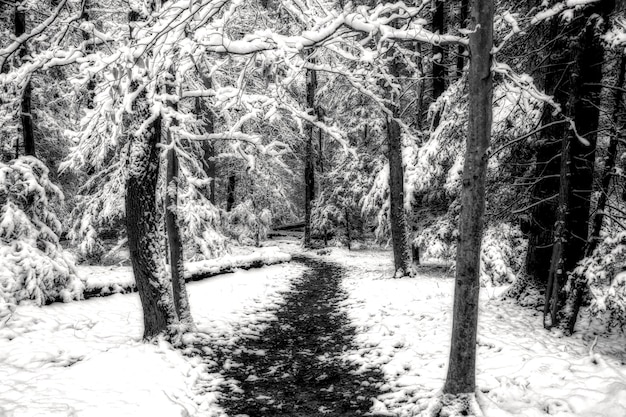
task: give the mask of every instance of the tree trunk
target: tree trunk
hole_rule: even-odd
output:
[[[211,180],[210,182],[208,196],[209,201],[214,205],[216,204],[215,195],[215,183],[217,171],[215,156],[215,149],[214,144],[210,141],[206,140],[202,142],[203,157],[202,155],[202,165],[206,175]],[[210,108],[204,106],[200,97],[197,97],[195,102],[197,116],[203,115],[204,129],[206,134],[210,134],[214,133],[214,115]],[[212,81],[210,77],[202,76],[203,87],[208,90],[212,88]]]
[[[468,11],[468,0],[460,0],[460,27],[463,28],[467,27]],[[459,78],[462,76],[465,60],[464,55],[465,49],[462,45],[458,45],[457,55],[457,75]]]
[[[573,140],[571,144],[571,153],[569,206],[566,224],[571,237],[568,241],[566,247],[567,252],[565,265],[566,271],[571,272],[584,255],[588,237],[591,200],[595,162],[597,135],[599,125],[602,73],[604,58],[604,46],[600,36],[605,32],[597,25],[601,20],[597,16],[603,16],[606,20],[615,6],[614,0],[606,0],[584,9],[579,37],[575,65],[571,72],[572,86],[573,118],[579,135],[585,138],[590,145],[585,145],[579,140]]]
[[[35,144],[34,133],[31,109],[31,103],[32,87],[29,76],[23,92],[21,103],[21,113],[20,118],[21,120],[24,149],[25,154],[31,156],[36,156],[35,151]],[[17,38],[26,32],[26,23],[24,11],[20,9],[21,6],[16,5],[14,15],[14,33]],[[28,53],[26,45],[22,45],[19,54],[20,58],[24,58]],[[17,145],[15,149],[19,149],[19,145]],[[20,152],[16,152],[16,156]]]
[[[87,84],[86,103],[86,107],[91,110],[95,109],[94,108],[94,103],[96,83],[95,78],[92,74],[89,74],[89,80]],[[95,50],[95,39],[92,39],[92,36],[87,31],[83,31],[82,36],[84,41],[92,41],[87,43],[86,42],[85,51],[86,54],[92,54]],[[91,7],[91,0],[84,0],[83,7],[82,19],[85,21],[89,21],[91,16],[90,17]]]
[[[487,151],[490,142],[492,119],[492,96],[491,49],[493,45],[493,0],[472,0],[471,5],[472,32],[469,39],[470,61],[469,86],[469,124],[462,184],[458,247],[457,252],[452,338],[449,366],[443,393],[448,394],[473,393],[475,389],[476,339],[478,315],[480,255],[482,237],[485,193],[485,179],[488,156]]]
[[[155,197],[159,170],[159,156],[157,145],[161,132],[161,120],[156,120],[149,131],[140,138],[131,138],[131,149],[129,153],[129,170],[126,186],[125,204],[126,208],[126,226],[132,267],[143,310],[144,326],[144,338],[148,339],[164,331],[175,322],[175,314],[171,304],[171,288],[165,274],[161,250],[158,238],[160,234],[158,226],[159,219],[158,208]]]
[[[534,171],[534,176],[538,181],[532,190],[531,204],[534,204],[530,212],[528,246],[525,262],[525,270],[532,286],[541,289],[545,289],[550,269],[553,241],[553,228],[556,221],[557,199],[559,192],[560,154],[562,147],[562,141],[566,134],[564,124],[554,124],[549,127],[543,129],[536,143],[536,159]],[[566,79],[563,75],[571,58],[567,45],[566,35],[561,32],[560,22],[553,18],[548,35],[548,39],[554,39],[555,44],[547,62],[548,71],[545,75],[544,83],[546,92],[554,96],[555,100],[564,107],[569,95]],[[555,116],[551,107],[545,104],[541,120],[542,126],[558,121],[559,116]]]
[[[311,217],[312,203],[315,197],[314,192],[315,181],[313,145],[314,135],[314,128],[311,123],[307,123],[307,135],[305,149],[305,167],[304,171],[305,193],[305,227],[303,247],[307,248],[311,248]],[[315,114],[315,95],[317,87],[317,76],[315,70],[307,69],[307,105],[309,114]]]
[[[433,47],[433,58],[439,55],[439,59],[434,59],[432,64],[433,90],[433,99],[436,100],[445,90],[445,76],[446,70],[445,63],[444,48],[438,44]],[[433,15],[433,32],[443,34],[445,30],[445,25],[444,0],[434,0],[435,4],[435,9]]]
[[[346,207],[345,212],[346,234],[348,251],[349,250],[351,250],[351,234],[350,227],[351,227],[349,215],[349,211]]]
[[[168,126],[167,134],[168,144],[170,147],[167,151],[166,189],[165,202],[165,219],[169,253],[170,269],[171,276],[174,307],[178,320],[188,326],[193,326],[193,320],[191,316],[184,275],[184,262],[178,217],[178,195],[179,173],[179,163],[176,152],[175,147],[171,147],[173,140],[171,126],[177,126],[176,120],[172,119],[170,126]],[[168,95],[175,95],[175,90],[174,84],[175,80],[174,72],[172,68],[166,89]],[[177,111],[178,107],[178,103],[170,102],[169,105],[173,110]]]
[[[161,250],[159,224],[159,215],[156,195],[159,172],[160,158],[157,146],[161,136],[161,119],[157,119],[140,137],[135,138],[132,131],[138,122],[147,118],[150,114],[144,90],[133,102],[133,114],[127,114],[125,122],[130,142],[130,149],[128,155],[128,173],[125,192],[126,227],[131,261],[134,276],[142,306],[144,325],[144,339],[149,339],[167,330],[170,325],[176,322],[176,315],[171,302],[171,282],[167,279]],[[129,14],[129,21],[138,21],[139,13],[132,10]],[[133,82],[130,87],[131,91],[137,89],[137,83]]]
[[[609,191],[615,165],[620,133],[619,128],[620,118],[619,116],[622,104],[623,94],[622,86],[624,85],[626,68],[626,55],[622,54],[618,71],[617,88],[613,91],[614,105],[612,120],[613,125],[603,173],[602,176],[600,194],[597,203],[591,231],[585,250],[585,257],[591,256],[599,243]],[[579,311],[582,304],[586,288],[586,283],[584,277],[574,275],[572,278],[573,288],[568,300],[567,319],[567,332],[571,335],[574,331]]]
[[[390,223],[394,260],[395,276],[411,275],[413,271],[410,258],[406,217],[404,206],[404,172],[402,156],[402,146],[401,129],[397,119],[400,115],[400,104],[397,92],[391,91],[391,101],[393,105],[393,116],[387,116],[386,122],[388,146],[389,179],[390,205]],[[401,64],[394,48],[389,51],[394,54],[390,66],[390,71],[393,77],[400,77]]]
[[[227,196],[227,200],[226,211],[229,212],[231,211],[234,205],[235,201],[236,175],[232,174],[228,177]]]
[[[566,275],[565,270],[565,263],[567,254],[564,249],[571,238],[569,231],[566,227],[567,212],[569,205],[569,170],[570,148],[570,139],[566,136],[562,142],[562,146],[560,162],[560,182],[557,217],[554,227],[554,239],[550,267],[546,289],[543,316],[543,323],[545,328],[549,329],[557,324],[558,319],[557,314],[560,309],[561,295],[561,289],[563,286]]]

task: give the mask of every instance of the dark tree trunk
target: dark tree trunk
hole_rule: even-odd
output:
[[[588,238],[591,199],[595,162],[597,135],[599,124],[599,112],[603,64],[604,60],[604,46],[601,39],[602,32],[598,30],[598,18],[591,17],[597,14],[607,18],[616,4],[611,0],[607,0],[587,7],[580,19],[582,25],[578,41],[575,65],[571,73],[573,112],[573,118],[579,135],[585,138],[589,145],[584,144],[579,140],[571,140],[571,154],[569,204],[566,226],[571,237],[567,243],[565,268],[568,272],[573,270],[578,262],[583,258]]]
[[[349,211],[346,207],[345,212],[346,234],[347,242],[347,246],[350,251],[351,249],[351,229],[350,231],[351,226],[349,214]]]
[[[560,162],[560,183],[557,214],[554,229],[554,240],[551,257],[547,284],[546,288],[543,315],[543,323],[545,328],[549,329],[557,324],[557,314],[560,308],[561,290],[566,275],[565,266],[566,259],[567,254],[564,249],[571,238],[569,231],[566,227],[567,212],[569,205],[569,171],[570,149],[570,139],[566,136],[562,142],[562,146]]]
[[[227,196],[227,200],[226,211],[229,212],[231,211],[235,203],[236,175],[232,174],[228,177]]]
[[[160,158],[157,146],[161,136],[161,119],[157,119],[140,137],[135,138],[132,130],[138,121],[149,116],[149,111],[144,90],[135,100],[133,106],[134,114],[127,114],[125,122],[131,147],[128,156],[128,172],[125,197],[126,225],[131,262],[135,280],[142,305],[144,325],[144,339],[149,339],[167,330],[169,326],[176,322],[176,315],[171,302],[171,284],[166,276],[159,235],[161,235],[158,225],[160,220],[156,197]],[[138,12],[132,11],[129,14],[129,21],[136,21],[140,18]],[[137,90],[137,85],[135,81],[131,85],[131,90]],[[131,29],[131,39],[133,34]]]
[[[165,203],[165,219],[168,244],[174,308],[179,321],[189,326],[193,326],[193,320],[191,316],[184,275],[184,262],[178,217],[178,196],[179,174],[179,163],[175,148],[171,147],[167,150],[166,188]],[[166,90],[169,96],[175,94],[173,69],[171,71]],[[171,129],[168,128],[167,135],[168,141],[168,145],[172,145],[173,140]],[[169,105],[175,112],[178,108],[177,103],[170,102]],[[170,123],[175,127],[177,122],[173,119]]]
[[[387,116],[388,159],[390,172],[389,176],[390,198],[390,221],[394,259],[395,275],[400,275],[411,274],[411,268],[406,217],[404,206],[404,187],[401,134],[401,130],[399,125],[395,118],[399,113],[397,105],[394,111],[394,117]]]
[[[91,110],[95,109],[94,108],[94,102],[96,83],[95,79],[93,75],[89,74],[89,80],[87,84],[86,103],[86,107]],[[82,35],[84,41],[92,40],[92,42],[87,43],[85,49],[85,54],[92,54],[95,50],[95,41],[89,32],[83,30]],[[83,7],[82,19],[86,21],[90,21],[91,4],[91,0],[84,0]]]
[[[392,116],[387,115],[387,128],[389,175],[390,207],[390,223],[394,260],[395,275],[400,276],[412,273],[408,243],[408,235],[406,219],[406,215],[404,207],[404,173],[402,155],[401,127],[396,119],[400,114],[400,107],[399,98],[392,91],[393,112]],[[400,76],[401,64],[397,55],[394,54],[391,64],[390,72],[395,78]],[[396,52],[392,49],[392,53]]]
[[[215,183],[217,172],[217,168],[215,158],[215,150],[214,143],[208,140],[202,142],[203,157],[202,155],[202,165],[206,175],[211,180],[209,185],[208,198],[210,202],[214,205],[216,204],[215,195]],[[196,114],[198,117],[202,117],[205,133],[210,134],[214,133],[214,115],[210,108],[204,105],[201,98],[198,97],[195,104],[196,108]],[[202,75],[203,87],[208,90],[212,88],[212,82],[211,78]]]
[[[534,171],[534,176],[538,181],[532,190],[531,202],[533,206],[530,213],[528,247],[525,263],[525,270],[532,286],[541,289],[545,289],[550,269],[553,241],[553,228],[556,220],[557,200],[559,192],[560,162],[561,143],[566,134],[564,124],[554,124],[542,130],[536,145],[536,161]],[[561,33],[560,22],[553,20],[549,32],[549,39],[555,39],[555,44],[547,66],[549,69],[545,76],[544,82],[547,93],[553,95],[556,101],[565,105],[569,95],[566,81],[563,75],[566,70],[571,57],[568,51],[566,35]],[[553,109],[546,104],[541,120],[542,125],[548,125],[557,121],[560,116],[553,115]]]
[[[140,138],[131,138],[132,142],[129,163],[129,172],[127,181],[125,202],[126,210],[126,226],[132,267],[143,310],[144,326],[144,338],[148,339],[167,330],[168,326],[175,322],[175,314],[170,303],[170,287],[165,275],[164,265],[160,262],[162,258],[161,247],[157,238],[160,234],[158,226],[159,220],[158,208],[155,197],[159,170],[159,156],[157,145],[161,132],[161,120],[156,120],[149,131]]]
[[[445,78],[446,72],[444,50],[443,46],[435,45],[433,48],[433,56],[439,55],[439,59],[433,61],[432,73],[433,81],[433,98],[436,100],[445,90]],[[443,34],[445,30],[445,25],[444,0],[435,0],[435,10],[433,14],[433,31],[436,33]]]
[[[620,133],[619,129],[620,119],[619,115],[623,101],[623,92],[622,88],[625,82],[626,64],[626,55],[622,54],[618,71],[617,87],[613,92],[614,102],[614,106],[612,118],[612,129],[609,146],[607,152],[604,169],[601,180],[601,187],[593,221],[592,227],[585,251],[585,257],[591,256],[599,243],[604,219],[606,206],[609,193],[609,189],[614,172]],[[571,307],[567,309],[567,332],[571,335],[574,331],[578,316],[583,300],[586,289],[585,277],[575,275],[572,277],[573,288],[568,300],[568,303]]]
[[[305,193],[305,225],[304,240],[303,244],[305,248],[311,247],[311,217],[312,203],[315,197],[314,192],[315,181],[314,160],[313,146],[314,134],[314,128],[311,123],[307,123],[307,133],[305,149],[305,166],[304,171]],[[315,95],[317,87],[317,76],[315,70],[307,69],[307,105],[309,114],[315,114]]]
[[[35,151],[35,144],[34,133],[31,109],[31,102],[32,86],[29,78],[24,88],[21,103],[21,113],[20,117],[21,121],[23,141],[24,145],[24,154],[31,156],[36,156]],[[14,33],[17,38],[26,32],[26,27],[25,12],[15,5],[14,22]],[[24,58],[28,53],[26,45],[22,45],[19,54],[20,58]],[[15,149],[19,149],[17,145]]]
[[[468,0],[460,0],[460,27],[465,28],[467,24],[468,16]],[[459,78],[462,76],[465,60],[464,56],[465,48],[459,44],[457,52],[458,56],[457,57],[457,75]]]
[[[490,142],[492,119],[492,94],[491,51],[493,44],[493,0],[472,0],[471,5],[472,32],[469,39],[470,61],[469,86],[469,124],[462,184],[458,247],[457,253],[452,338],[449,366],[446,381],[443,390],[444,394],[474,393],[475,387],[476,338],[478,315],[480,255],[482,236],[485,193],[485,179],[487,163],[487,151]]]

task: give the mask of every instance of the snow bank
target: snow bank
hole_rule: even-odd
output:
[[[117,294],[106,298],[95,298],[78,303],[54,304],[41,308],[28,305],[19,305],[9,318],[0,321],[0,416],[44,416],[118,417],[133,416],[168,417],[186,415],[218,416],[223,415],[215,403],[218,392],[201,395],[199,391],[216,389],[223,381],[219,373],[209,373],[197,358],[189,358],[162,341],[156,344],[141,343],[142,329],[141,309],[138,294]],[[301,272],[303,267],[286,264],[266,267],[251,271],[240,271],[205,281],[190,283],[188,287],[192,312],[198,326],[214,343],[237,343],[241,326],[247,326],[248,331],[255,331],[274,317],[266,311],[280,303],[292,277]],[[123,280],[115,269],[110,271],[113,280]]]
[[[623,417],[626,412],[626,338],[622,335],[601,335],[594,346],[593,327],[567,338],[556,331],[543,330],[540,312],[520,307],[507,300],[498,300],[493,289],[481,289],[477,370],[478,401],[485,416],[520,416],[529,417],[546,415],[598,417]],[[371,411],[382,415],[413,416],[423,414],[442,389],[446,373],[450,343],[454,281],[452,277],[419,275],[415,278],[392,279],[393,269],[391,253],[387,251],[352,251],[333,249],[327,258],[345,266],[349,274],[343,285],[350,297],[343,305],[357,330],[357,342],[359,349],[346,353],[346,358],[364,369],[380,366],[386,379],[377,385],[381,392]]]
[[[233,271],[237,269],[244,269],[291,261],[291,255],[282,252],[276,245],[251,249],[245,248],[239,248],[237,253],[210,260],[185,263],[185,279],[190,280],[196,280]],[[131,292],[136,290],[131,266],[119,267],[97,266],[78,266],[78,275],[86,279],[85,290],[86,296],[103,296],[115,293],[122,293]]]

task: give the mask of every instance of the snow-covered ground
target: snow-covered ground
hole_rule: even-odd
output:
[[[166,343],[148,344],[141,342],[141,311],[137,294],[116,295],[65,304],[58,303],[40,308],[22,305],[0,323],[0,416],[181,416],[224,416],[217,404],[219,386],[226,381],[215,369],[208,371],[200,359],[187,357]],[[517,416],[530,417],[540,416],[623,417],[626,413],[626,338],[618,334],[595,338],[593,326],[585,328],[589,318],[582,319],[583,329],[571,338],[541,329],[541,314],[498,299],[496,289],[482,291],[477,371],[478,401],[487,417]],[[345,358],[363,368],[380,367],[386,379],[377,383],[380,394],[373,402],[374,416],[423,416],[444,384],[450,340],[453,279],[447,274],[434,268],[412,279],[393,279],[390,251],[366,250],[349,251],[337,248],[315,255],[343,265],[348,273],[343,285],[349,296],[343,305],[357,330],[357,349],[346,353]],[[303,266],[287,263],[217,276],[188,285],[193,317],[201,331],[206,333],[211,344],[237,344],[241,337],[255,337],[275,318],[271,310],[284,302],[281,292],[288,289],[290,280],[302,272]],[[279,247],[292,252],[302,251],[297,241],[282,241]],[[108,281],[122,280],[124,272],[118,268],[109,271]]]
[[[599,336],[595,343],[594,329],[587,318],[581,321],[582,330],[571,337],[543,330],[541,313],[519,307],[510,301],[498,299],[496,289],[483,289],[480,306],[477,368],[478,401],[487,417],[519,416],[530,417],[548,415],[598,417],[626,417],[626,338],[622,335]],[[375,402],[373,409],[379,415],[412,416],[423,414],[443,385],[446,374],[452,319],[453,278],[444,274],[419,275],[415,278],[392,279],[392,261],[390,252],[367,250],[350,252],[344,249],[334,249],[325,257],[345,266],[349,274],[343,285],[350,297],[344,304],[357,330],[357,341],[361,348],[347,355],[348,359],[366,368],[380,366],[387,378],[380,386],[381,394]]]
[[[141,342],[142,324],[139,296],[135,293],[63,304],[57,303],[42,308],[24,305],[19,305],[7,322],[0,323],[0,416],[134,416],[168,417],[186,415],[219,415],[212,396],[197,396],[194,386],[219,384],[219,375],[208,375],[200,362],[185,357],[165,342],[153,345]],[[248,271],[241,271],[189,284],[189,293],[193,316],[199,328],[220,343],[236,343],[238,326],[250,323],[249,330],[272,318],[265,312],[283,299],[279,292],[286,289],[291,278],[301,272],[303,268],[285,263]]]

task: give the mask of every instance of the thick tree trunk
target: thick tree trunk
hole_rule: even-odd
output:
[[[132,267],[143,310],[144,326],[144,338],[148,339],[167,330],[168,326],[175,322],[175,314],[171,304],[171,288],[166,277],[161,250],[158,237],[160,234],[158,226],[159,220],[158,208],[155,197],[159,170],[159,156],[157,145],[161,132],[161,120],[156,120],[149,131],[140,138],[131,138],[132,142],[130,151],[129,170],[126,186],[125,204],[126,208],[126,226]]]
[[[32,86],[29,78],[24,88],[21,103],[21,113],[20,118],[21,120],[24,149],[25,154],[31,156],[35,156],[35,144],[34,133],[31,109],[31,102]],[[14,33],[17,38],[26,32],[26,23],[24,11],[20,9],[20,6],[15,6],[14,19]],[[21,59],[26,56],[28,52],[26,46],[22,45],[20,49],[19,55]],[[17,145],[15,149],[20,149]]]
[[[305,166],[304,171],[305,193],[305,229],[303,246],[307,248],[311,247],[311,217],[312,203],[315,197],[314,192],[315,181],[314,160],[313,146],[314,134],[314,128],[311,123],[307,123],[307,133],[305,149]],[[317,87],[317,76],[315,70],[307,69],[306,78],[307,76],[307,106],[310,114],[315,114],[315,95]]]
[[[128,130],[130,145],[125,195],[126,226],[130,256],[134,276],[142,306],[144,325],[144,339],[149,339],[168,330],[169,326],[176,322],[176,316],[172,303],[172,290],[171,283],[167,278],[161,249],[159,224],[160,218],[156,198],[157,184],[159,173],[160,158],[157,146],[161,136],[161,118],[154,121],[151,126],[138,138],[134,138],[133,126],[150,115],[144,91],[135,100],[132,114],[126,115],[125,125]],[[132,10],[129,14],[129,22],[137,21],[140,17],[138,12]],[[137,85],[135,81],[130,85],[131,91],[137,89]],[[130,34],[132,39],[132,27]]]
[[[184,275],[184,262],[178,217],[178,195],[179,173],[179,163],[175,148],[171,147],[173,140],[171,126],[178,124],[173,119],[167,131],[168,144],[170,147],[167,151],[166,187],[165,204],[165,215],[166,231],[168,243],[173,299],[174,309],[179,321],[188,326],[193,326],[193,320],[191,316]],[[175,94],[173,69],[170,73],[169,83],[166,88],[168,95]],[[177,110],[178,104],[169,102],[169,106],[174,110]]]
[[[448,372],[443,391],[447,394],[474,393],[475,389],[476,339],[478,315],[480,255],[482,237],[485,194],[485,179],[488,156],[487,151],[490,142],[492,119],[492,96],[491,49],[493,45],[493,0],[471,0],[471,15],[473,31],[470,35],[469,49],[471,54],[469,80],[469,124],[462,184],[458,248],[457,252],[452,339]]]

